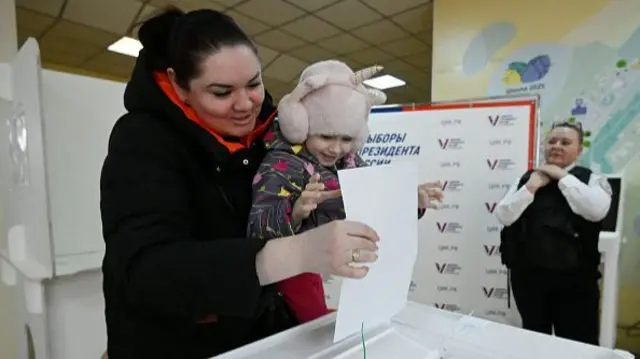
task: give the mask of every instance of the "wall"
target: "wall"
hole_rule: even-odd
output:
[[[538,93],[541,97],[540,117],[544,132],[554,120],[574,118],[581,121],[588,132],[587,147],[581,161],[595,170],[607,173],[626,171],[627,192],[623,232],[629,242],[624,245],[622,257],[618,344],[623,348],[636,351],[640,350],[640,250],[640,72],[640,20],[640,0],[547,0],[529,1],[491,0],[441,0],[435,2],[433,78],[432,96],[434,101],[512,94]]]
[[[0,345],[2,358],[15,358],[19,357],[18,344],[18,308],[17,295],[14,288],[7,286],[0,280]],[[5,122],[11,111],[11,70],[9,64],[5,63],[0,63],[0,126],[5,126]],[[0,204],[0,232],[3,227],[3,218],[2,216],[3,206]],[[5,238],[0,238],[0,248],[6,245]],[[0,172],[0,181],[4,178]],[[4,165],[0,162],[0,169]],[[0,197],[0,203],[4,200]],[[0,182],[0,188],[2,188],[2,184]]]
[[[11,60],[17,51],[17,34],[15,8],[15,0],[0,0],[0,126],[5,126],[6,114],[11,110],[11,105],[7,100],[11,99],[11,91],[10,68],[7,62]],[[16,310],[18,307],[14,299],[17,298],[12,288],[5,286],[0,280],[0,349],[3,358],[16,358],[19,356],[18,352],[17,317]],[[2,209],[0,209],[0,230],[2,227]]]
[[[67,275],[81,271],[100,268],[104,252],[104,243],[101,233],[99,187],[101,167],[107,152],[109,136],[116,121],[125,111],[122,99],[126,86],[122,83],[48,70],[44,70],[41,77],[42,83],[42,105],[44,109],[43,125],[46,130],[45,149],[47,164],[47,177],[50,225],[55,257],[55,272],[57,276]],[[94,100],[100,98],[99,104]]]

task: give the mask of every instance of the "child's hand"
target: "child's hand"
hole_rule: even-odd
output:
[[[418,189],[419,197],[419,208],[423,209],[428,208],[436,209],[438,208],[437,204],[434,204],[433,201],[436,201],[442,204],[444,197],[442,190],[442,183],[439,181],[435,182],[429,182],[419,185]]]
[[[319,204],[326,200],[341,197],[341,190],[324,191],[325,187],[323,183],[319,183],[320,175],[316,172],[311,178],[308,184],[306,185],[304,190],[296,201],[292,211],[292,224],[294,227],[300,224],[304,219],[308,218],[311,212],[316,209]]]

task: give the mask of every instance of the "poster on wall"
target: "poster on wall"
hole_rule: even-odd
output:
[[[507,100],[477,104],[470,107],[469,103],[451,104],[442,107],[386,108],[372,114],[370,120],[371,133],[360,155],[371,166],[412,160],[419,168],[420,182],[440,180],[446,198],[439,211],[429,211],[419,222],[419,250],[408,299],[450,311],[469,313],[495,321],[518,325],[519,320],[514,304],[509,309],[506,268],[501,265],[499,246],[500,226],[493,213],[498,202],[514,181],[532,166],[535,159],[536,133],[536,101],[529,99]],[[335,308],[339,299],[339,279],[327,276],[325,283],[328,305]]]
[[[455,0],[436,4],[434,46],[456,43],[443,52],[434,52],[432,97],[437,101],[468,96],[540,95],[541,127],[544,133],[554,121],[581,121],[585,130],[585,151],[581,158],[581,163],[601,173],[621,173],[640,153],[640,27],[636,14],[640,13],[640,2],[633,0],[572,1],[550,3],[530,2],[516,8],[508,7],[504,0],[492,0],[480,6],[469,0]],[[537,22],[531,20],[550,14],[565,14],[556,21],[549,21],[542,30]],[[488,8],[504,8],[503,12],[481,11]],[[462,13],[456,10],[465,5],[470,11]]]
[[[578,50],[563,44],[534,44],[518,49],[506,59],[500,71],[495,72],[489,87],[488,93],[494,95],[530,94],[537,93],[541,98],[541,110],[544,114],[543,128],[548,129],[551,124],[559,121],[580,122],[586,130],[585,135],[585,151],[581,159],[582,163],[598,172],[611,173],[619,172],[640,149],[637,139],[640,128],[640,58],[624,59],[607,52],[592,56],[588,55],[595,51],[603,51],[600,46],[592,45],[583,47]],[[572,77],[578,75],[576,71],[582,72],[583,83],[577,87],[568,84]]]

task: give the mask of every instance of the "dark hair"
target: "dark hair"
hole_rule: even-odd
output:
[[[257,55],[257,49],[249,38],[232,18],[218,11],[205,9],[193,11],[186,13],[176,8],[170,8],[160,14],[149,19],[143,23],[138,32],[138,37],[142,44],[147,64],[152,70],[164,70],[171,68],[175,71],[177,84],[185,89],[189,89],[189,81],[200,74],[200,62],[207,56],[225,46],[245,45],[250,47]]]
[[[568,128],[572,129],[577,132],[579,140],[579,143],[582,144],[584,140],[584,133],[582,125],[582,123],[578,121],[559,121],[561,122],[556,122],[552,124],[551,129],[552,130],[556,128]]]

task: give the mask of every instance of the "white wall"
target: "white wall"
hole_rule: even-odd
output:
[[[56,275],[65,275],[100,267],[104,251],[99,208],[99,185],[101,166],[106,155],[109,136],[112,128],[117,120],[125,111],[123,104],[125,84],[105,80],[52,71],[44,70],[42,74],[42,102],[44,111],[45,149],[47,165],[48,195]]]
[[[5,285],[0,281],[0,350],[1,358],[13,359],[19,357],[18,312],[17,294],[14,287],[9,287]],[[4,122],[11,109],[11,76],[9,63],[0,63],[0,125],[5,126]],[[3,221],[2,206],[0,206],[0,229],[3,229]],[[0,236],[0,247],[4,247],[7,239]],[[0,182],[4,180],[0,175]],[[0,169],[4,166],[0,163]],[[4,201],[1,197],[0,201]]]

